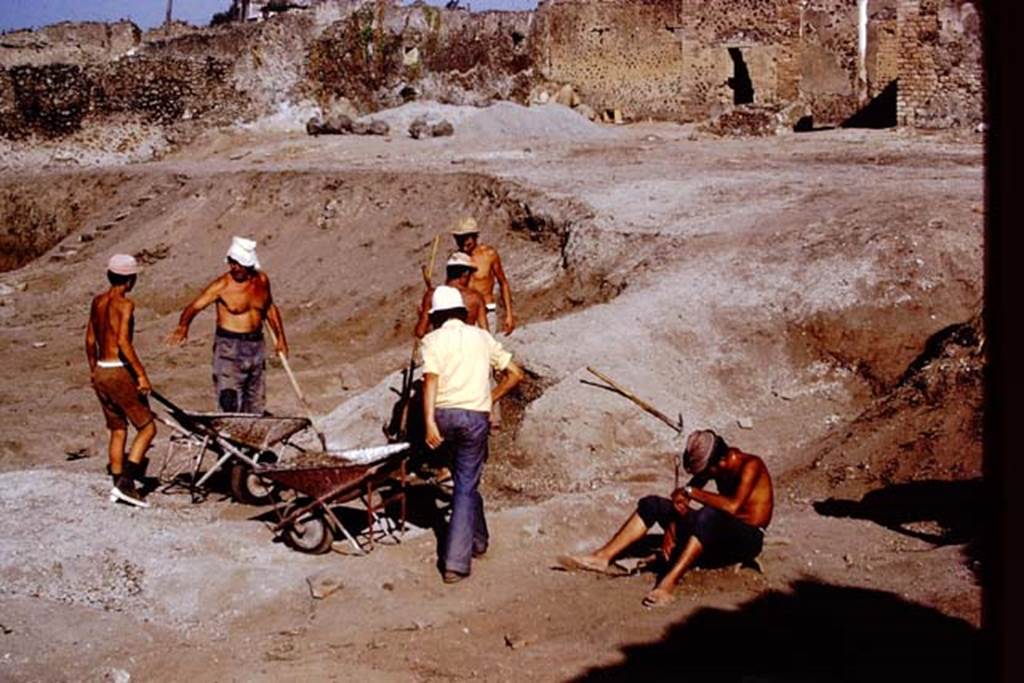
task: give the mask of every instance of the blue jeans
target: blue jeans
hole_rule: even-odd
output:
[[[452,457],[453,494],[451,519],[445,541],[442,563],[446,570],[469,575],[473,551],[480,553],[487,549],[489,537],[484,514],[482,495],[477,491],[488,454],[489,414],[485,412],[456,409],[439,408],[434,413],[438,428]]]

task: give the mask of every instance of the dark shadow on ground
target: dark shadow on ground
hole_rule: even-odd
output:
[[[591,669],[574,681],[672,681],[728,683],[801,683],[905,681],[976,681],[980,631],[967,622],[885,592],[824,584],[804,579],[793,584],[791,592],[771,591],[731,611],[705,607],[669,629],[661,641],[623,647],[624,663]]]
[[[968,480],[928,480],[897,484],[868,492],[858,501],[831,498],[813,503],[814,509],[823,516],[869,520],[898,533],[939,546],[965,544],[964,554],[968,565],[977,577],[982,557],[981,542],[981,514],[984,509],[984,483],[982,477]],[[925,528],[913,528],[915,524]]]

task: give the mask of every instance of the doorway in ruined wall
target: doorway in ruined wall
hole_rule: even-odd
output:
[[[733,104],[737,105],[754,103],[754,90],[748,67],[745,61],[740,47],[728,47],[728,52],[733,65],[733,76],[727,80],[727,84],[733,91]]]

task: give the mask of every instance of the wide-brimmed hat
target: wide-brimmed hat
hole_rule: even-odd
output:
[[[683,457],[683,464],[686,471],[692,475],[698,475],[705,471],[708,467],[714,464],[711,460],[715,452],[715,448],[718,438],[715,432],[711,430],[696,430],[689,435]]]
[[[256,252],[257,243],[253,240],[237,236],[233,236],[232,242],[226,255],[225,260],[230,259],[245,267],[260,269],[260,264]]]
[[[139,266],[137,261],[134,256],[126,254],[115,254],[108,260],[107,270],[112,273],[125,276],[138,274],[139,270]]]
[[[465,310],[465,305],[459,290],[453,287],[443,285],[436,288],[433,293],[431,301],[431,307],[428,313],[432,314],[443,311],[457,309],[461,308]]]
[[[475,271],[478,269],[469,255],[460,251],[456,251],[448,259],[446,263],[446,268],[458,267],[467,268]]]
[[[459,219],[451,230],[451,234],[457,236],[479,233],[479,227],[476,220],[471,216],[466,216]]]

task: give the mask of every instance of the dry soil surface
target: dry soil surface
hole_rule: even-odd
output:
[[[417,141],[404,136],[311,138],[297,132],[219,131],[156,162],[83,168],[9,166],[1,175],[4,271],[0,276],[0,345],[7,371],[0,383],[0,678],[7,680],[538,680],[659,678],[750,681],[887,680],[911,665],[919,676],[952,681],[970,668],[980,620],[977,541],[972,513],[980,470],[979,432],[983,206],[981,139],[891,131],[838,130],[761,139],[714,139],[675,124],[557,130],[501,119],[500,131]],[[303,555],[274,540],[264,509],[240,505],[216,494],[196,505],[182,491],[150,494],[151,510],[135,510],[108,503],[103,425],[81,350],[89,298],[104,286],[104,263],[113,252],[139,253],[146,265],[137,288],[136,345],[158,390],[193,410],[213,410],[209,371],[212,313],[201,314],[184,349],[163,345],[183,305],[219,272],[232,234],[255,237],[289,333],[292,366],[334,448],[378,445],[407,359],[430,241],[464,212],[477,215],[484,241],[498,247],[512,284],[518,328],[500,339],[531,373],[493,443],[484,489],[493,545],[466,582],[445,586],[436,571],[436,503],[429,485],[416,485],[411,532],[361,558],[341,541],[329,555]],[[600,545],[643,495],[671,490],[677,435],[619,395],[590,385],[593,366],[691,427],[712,426],[737,446],[762,456],[775,476],[777,505],[760,568],[701,569],[686,577],[671,608],[650,611],[639,604],[653,577],[647,573],[615,578],[552,570],[555,555]],[[271,362],[267,405],[275,414],[302,414],[279,363]],[[341,583],[326,599],[312,598],[308,579]],[[170,431],[162,427],[150,458],[159,467]],[[455,245],[443,234],[439,260]]]

